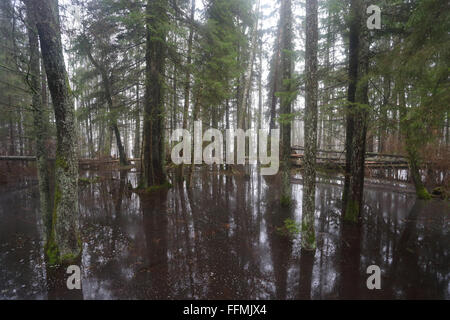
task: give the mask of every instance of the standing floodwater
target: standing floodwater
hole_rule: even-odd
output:
[[[243,175],[222,175],[210,169],[205,168],[195,173],[192,188],[176,184],[169,190],[142,195],[131,192],[130,186],[136,186],[136,173],[118,172],[84,172],[85,177],[102,176],[91,183],[80,185],[79,199],[83,244],[82,269],[82,291],[75,297],[87,299],[325,299],[348,298],[352,299],[427,298],[450,299],[449,254],[449,202],[439,200],[421,201],[405,188],[366,184],[364,212],[361,227],[342,225],[340,218],[341,181],[333,177],[319,177],[316,199],[316,231],[318,246],[314,256],[301,251],[297,223],[301,222],[302,175],[294,176],[292,192],[295,202],[291,209],[281,209],[278,197],[280,185],[277,177],[261,177],[255,169]],[[10,191],[4,189],[0,194],[0,299],[70,298],[47,289],[52,280],[44,263],[37,186]],[[381,290],[368,290],[366,286],[366,268],[376,264],[382,269]]]

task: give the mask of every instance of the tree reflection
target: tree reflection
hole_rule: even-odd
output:
[[[141,196],[141,200],[143,219],[143,224],[146,241],[146,253],[144,267],[139,270],[140,275],[137,278],[138,281],[142,281],[146,284],[143,290],[141,298],[161,299],[165,299],[169,298],[171,287],[171,283],[169,283],[168,254],[168,228],[167,205],[167,199],[168,191],[163,189],[154,192],[151,194]]]

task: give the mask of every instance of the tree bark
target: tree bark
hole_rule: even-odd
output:
[[[351,0],[350,17],[349,70],[349,80],[348,97],[346,138],[346,164],[343,200],[344,220],[357,223],[363,204],[364,170],[366,142],[367,122],[368,86],[367,82],[364,78],[367,72],[368,66],[368,44],[366,40],[366,34],[362,32],[363,8],[363,0]]]
[[[245,121],[245,115],[247,107],[248,97],[250,92],[253,75],[253,67],[258,46],[257,45],[257,40],[259,21],[259,14],[260,2],[259,0],[255,11],[256,15],[252,31],[251,46],[251,50],[246,73],[242,76],[244,77],[243,84],[244,82],[242,98],[240,102],[238,112],[239,112],[238,119],[238,129],[244,129]],[[247,117],[249,116],[247,113]]]
[[[140,102],[140,95],[139,78],[138,81],[136,85],[136,103],[135,126],[134,153],[134,157],[136,158],[140,158],[141,156],[141,120],[140,115],[141,111]]]
[[[195,103],[194,101],[193,112],[193,120],[191,128],[192,128],[192,131],[194,134],[195,130],[194,123],[199,120],[200,111],[200,104],[197,97]],[[195,166],[194,155],[193,153],[192,159],[191,157],[192,163],[190,167],[190,171],[189,175],[188,184],[190,186],[192,186],[193,177],[195,169]],[[193,135],[192,138],[192,152],[194,153],[194,143],[195,135]],[[198,98],[198,93],[197,96]]]
[[[271,83],[269,96],[270,106],[270,116],[269,125],[270,129],[275,129],[275,123],[277,111],[277,106],[278,98],[276,95],[279,89],[280,83],[280,73],[281,53],[282,55],[281,48],[281,41],[283,33],[281,19],[278,25],[277,36],[275,40],[276,41],[275,46],[275,51],[274,55],[272,59],[271,67],[272,69],[271,73],[272,73],[270,81]]]
[[[40,58],[38,34],[34,13],[28,1],[26,2],[27,10],[27,30],[29,42],[29,50],[30,58],[29,62],[30,68],[30,75],[28,80],[28,84],[32,92],[32,108],[33,114],[36,149],[36,155],[38,176],[40,200],[40,210],[44,228],[45,242],[50,238],[52,227],[52,213],[49,170],[48,163],[48,156],[46,143],[48,138],[48,127],[49,116],[47,106],[42,103],[42,92],[40,74]]]
[[[291,0],[281,1],[280,12],[280,21],[282,33],[281,48],[282,48],[281,59],[281,64],[283,84],[282,87],[283,96],[281,98],[280,116],[285,118],[280,119],[281,135],[281,145],[280,149],[281,153],[282,184],[281,193],[281,205],[288,205],[292,202],[291,195],[290,173],[291,165],[291,161],[290,157],[291,153],[291,121],[289,117],[291,113],[291,106],[292,102],[290,97],[293,65],[292,50],[293,50],[292,37],[293,30],[292,17],[292,4]]]
[[[89,155],[91,158],[95,158],[95,151],[93,137],[92,123],[91,106],[90,102],[88,100],[88,106],[87,104],[88,110],[87,120],[88,122],[88,143]]]
[[[39,36],[42,55],[55,113],[57,136],[57,145],[55,167],[55,191],[52,226],[52,231],[46,245],[46,252],[49,263],[69,263],[79,258],[82,249],[80,243],[78,205],[78,176],[77,139],[74,110],[74,106],[71,96],[67,73],[65,68],[59,23],[59,15],[53,0],[29,0],[36,15],[36,23]]]
[[[166,25],[168,21],[167,10],[168,0],[148,0],[146,10],[146,82],[144,118],[143,173],[142,186],[146,187],[165,184],[166,180],[166,174],[164,166],[164,91],[164,80],[166,53],[167,48],[165,43],[167,34]]]
[[[189,27],[188,48],[186,64],[186,69],[184,91],[184,97],[183,118],[182,122],[183,129],[188,129],[188,117],[190,102],[191,80],[191,75],[192,53],[193,42],[194,30],[194,24],[196,5],[196,0],[191,0],[191,8],[190,17],[191,23]],[[181,176],[184,176],[184,166],[182,163],[181,168]]]
[[[304,167],[303,182],[302,221],[302,248],[309,250],[315,249],[316,245],[314,229],[315,207],[316,169],[317,137],[318,99],[318,80],[317,76],[318,62],[317,56],[318,42],[318,4],[317,0],[306,0],[306,37],[305,60],[306,85],[305,128],[305,150],[303,166]]]

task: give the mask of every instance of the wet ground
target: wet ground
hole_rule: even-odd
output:
[[[82,290],[68,293],[52,285],[52,271],[45,269],[37,187],[33,184],[10,190],[4,186],[0,192],[0,299],[37,299],[60,298],[109,299],[385,299],[450,299],[449,223],[450,203],[440,200],[418,201],[410,189],[401,184],[366,184],[364,216],[360,226],[350,226],[340,222],[340,202],[343,181],[337,177],[320,177],[316,197],[316,230],[318,246],[314,254],[301,251],[299,243],[300,235],[285,227],[285,221],[297,222],[301,220],[302,183],[300,174],[293,178],[292,194],[296,201],[290,210],[278,206],[279,181],[274,177],[260,177],[255,169],[249,175],[225,176],[204,168],[196,174],[193,189],[177,184],[171,189],[144,196],[129,192],[128,181],[135,187],[137,178],[134,172],[83,172],[86,177],[103,176],[99,182],[80,186],[80,208],[83,244],[82,269]],[[381,290],[367,290],[367,268],[370,264],[381,267]]]

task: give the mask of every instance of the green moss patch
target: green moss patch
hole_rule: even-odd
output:
[[[355,224],[358,220],[359,214],[359,207],[358,203],[354,200],[350,199],[349,201],[348,199],[347,205],[345,211],[344,221],[355,222]]]
[[[430,193],[424,187],[419,189],[416,192],[418,198],[422,200],[430,200],[432,197]]]

